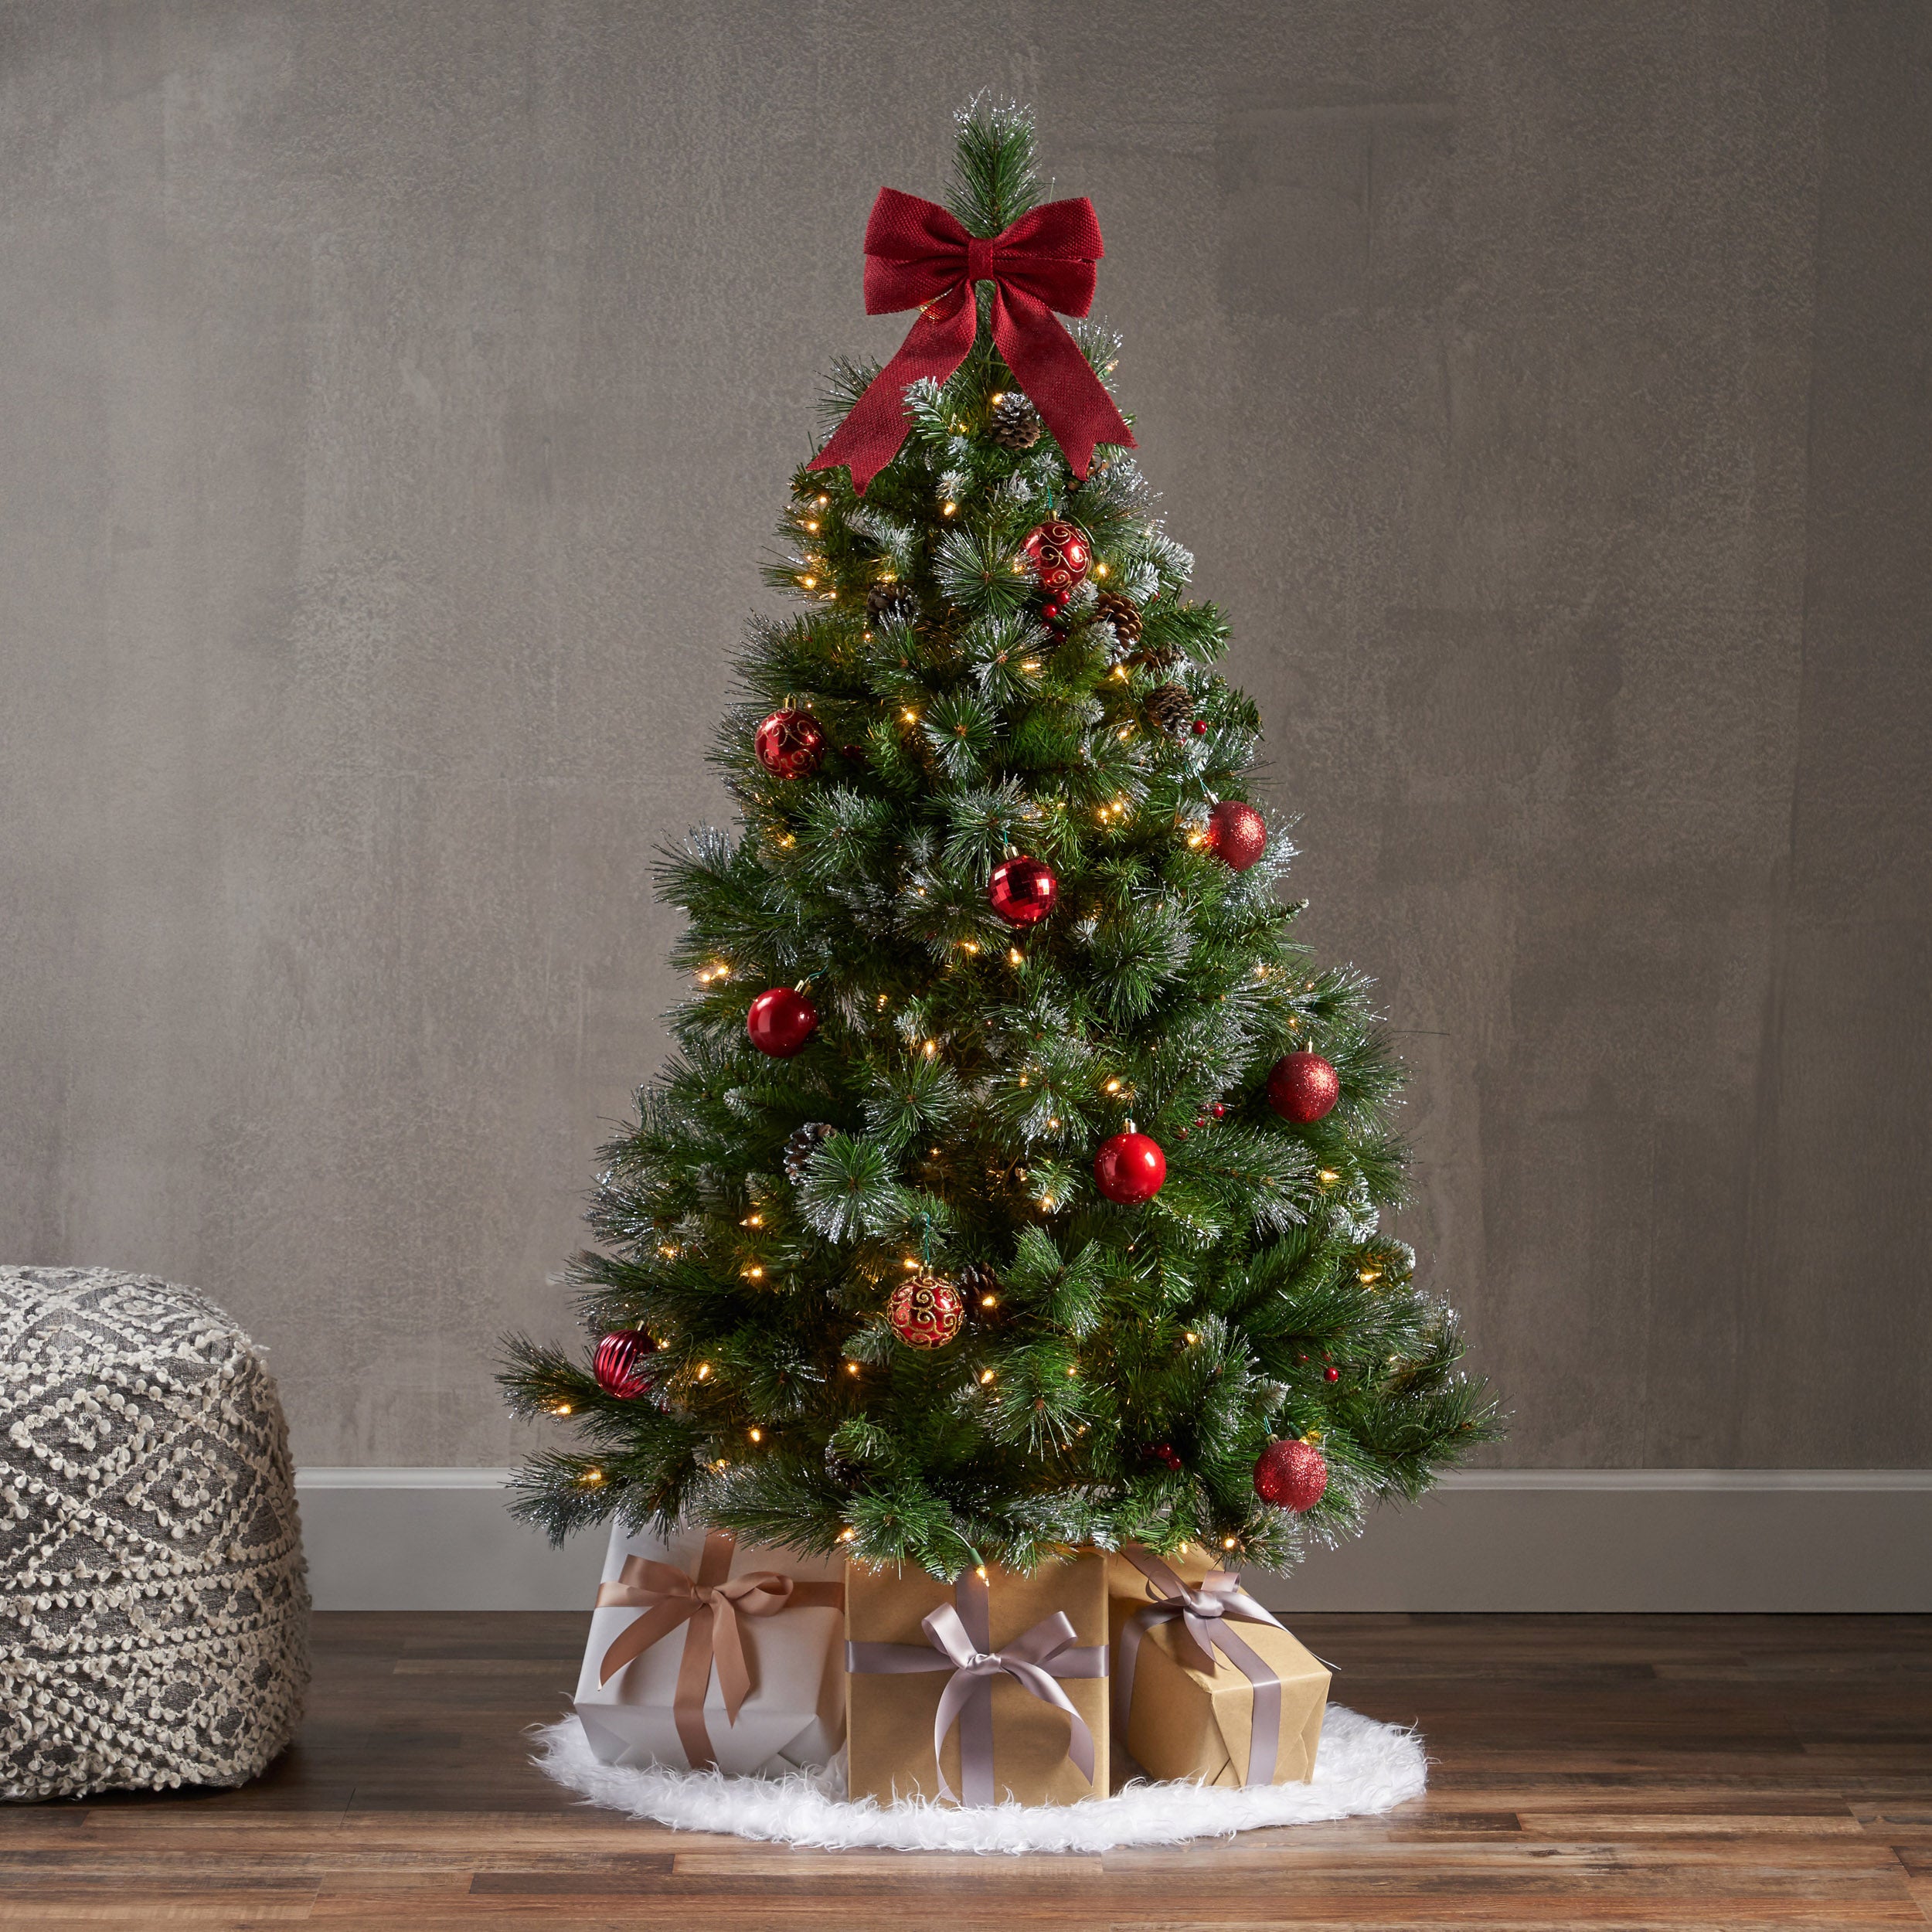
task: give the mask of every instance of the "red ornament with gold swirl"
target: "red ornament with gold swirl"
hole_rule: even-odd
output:
[[[1049,519],[1031,530],[1022,541],[1022,552],[1027,568],[1049,598],[1062,599],[1087,577],[1092,560],[1087,535],[1076,526],[1062,519]]]
[[[887,1307],[887,1318],[898,1338],[908,1347],[929,1350],[943,1347],[954,1339],[964,1321],[964,1301],[957,1286],[943,1277],[923,1271],[900,1283],[893,1291]]]

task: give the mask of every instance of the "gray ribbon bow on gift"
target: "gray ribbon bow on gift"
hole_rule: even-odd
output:
[[[867,1641],[848,1641],[848,1668],[854,1672],[905,1674],[951,1670],[936,1710],[933,1737],[940,1796],[971,1808],[995,1803],[991,1689],[995,1677],[1009,1675],[1038,1699],[1061,1710],[1070,1720],[1067,1756],[1091,1784],[1096,1774],[1096,1750],[1090,1729],[1055,1679],[1102,1678],[1107,1675],[1107,1646],[1078,1646],[1075,1627],[1063,1612],[1053,1612],[998,1652],[990,1648],[987,1584],[969,1572],[955,1582],[956,1604],[942,1604],[921,1621],[930,1646]],[[946,1739],[957,1723],[960,1730],[962,1798],[952,1791],[944,1774],[942,1755]]]
[[[1121,1634],[1114,1682],[1114,1724],[1123,1745],[1127,1739],[1138,1648],[1146,1633],[1162,1622],[1179,1623],[1177,1648],[1191,1648],[1194,1655],[1181,1658],[1211,1675],[1216,1668],[1213,1651],[1219,1651],[1248,1678],[1253,1688],[1254,1708],[1244,1784],[1266,1786],[1273,1783],[1279,1747],[1281,1705],[1281,1680],[1263,1659],[1228,1626],[1230,1619],[1286,1627],[1242,1590],[1238,1575],[1211,1570],[1199,1587],[1185,1584],[1161,1560],[1144,1549],[1131,1546],[1120,1553],[1148,1580],[1149,1594],[1158,1594],[1158,1600],[1128,1619]]]

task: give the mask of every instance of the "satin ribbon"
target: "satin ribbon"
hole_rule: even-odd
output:
[[[992,1694],[994,1679],[1009,1675],[1038,1699],[1061,1710],[1070,1720],[1067,1756],[1091,1784],[1095,1776],[1095,1747],[1090,1729],[1056,1680],[1102,1678],[1107,1675],[1107,1646],[1077,1646],[1075,1627],[1063,1611],[1050,1614],[1000,1652],[990,1649],[988,1593],[985,1582],[969,1572],[955,1582],[955,1604],[942,1605],[923,1619],[927,1646],[878,1642],[848,1642],[848,1669],[859,1673],[908,1674],[951,1669],[934,1716],[934,1758],[940,1797],[971,1808],[995,1804]],[[943,1770],[944,1744],[956,1723],[959,1727],[963,1799],[952,1791]]]
[[[1245,1785],[1271,1785],[1279,1752],[1281,1705],[1281,1680],[1260,1656],[1228,1626],[1230,1619],[1286,1627],[1242,1590],[1238,1575],[1211,1570],[1199,1586],[1188,1586],[1152,1553],[1131,1546],[1121,1553],[1148,1581],[1150,1594],[1158,1591],[1161,1599],[1128,1618],[1121,1635],[1114,1686],[1115,1728],[1124,1746],[1128,1736],[1138,1648],[1145,1634],[1163,1622],[1178,1622],[1177,1645],[1192,1649],[1199,1668],[1211,1675],[1216,1667],[1213,1654],[1217,1649],[1247,1676],[1253,1688],[1253,1715]]]
[[[695,1579],[672,1566],[632,1555],[626,1558],[617,1580],[600,1584],[596,1605],[638,1609],[644,1613],[626,1626],[607,1648],[600,1664],[600,1685],[682,1624],[687,1630],[673,1697],[673,1721],[692,1770],[716,1768],[716,1759],[702,1713],[714,1663],[730,1723],[733,1725],[752,1688],[739,1618],[774,1616],[790,1607],[842,1607],[844,1585],[839,1582],[804,1582],[770,1570],[729,1576],[736,1543],[730,1532],[713,1531],[707,1535]]]
[[[865,236],[865,307],[869,315],[921,310],[899,351],[868,388],[808,469],[848,465],[855,490],[862,495],[872,477],[893,458],[908,432],[904,392],[922,378],[944,383],[972,349],[978,325],[975,284],[991,281],[993,338],[1015,379],[1058,441],[1077,478],[1085,478],[1097,442],[1134,447],[1132,434],[1081,350],[1054,313],[1083,318],[1092,305],[1097,261],[1104,253],[1097,216],[1086,197],[1037,206],[992,239],[971,236],[944,206],[888,187],[880,189]]]

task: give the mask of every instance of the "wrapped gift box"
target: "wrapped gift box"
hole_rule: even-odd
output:
[[[1029,1805],[1063,1804],[1106,1793],[1108,1752],[1107,1560],[1090,1553],[1045,1565],[1029,1577],[1000,1570],[967,1572],[951,1585],[920,1572],[849,1567],[846,1583],[849,1793],[888,1801],[913,1794],[977,1805],[1014,1798]]]
[[[692,1529],[665,1538],[613,1528],[574,1704],[593,1753],[604,1764],[700,1767],[707,1762],[731,1774],[775,1774],[828,1761],[844,1734],[842,1563],[736,1543],[729,1536]]]
[[[1128,1772],[1128,1759],[1155,1780],[1189,1780],[1227,1787],[1311,1780],[1331,1673],[1264,1608],[1239,1589],[1239,1578],[1217,1569],[1204,1553],[1192,1549],[1165,1560],[1138,1549],[1109,1556],[1110,1631],[1113,1651],[1115,1781]]]

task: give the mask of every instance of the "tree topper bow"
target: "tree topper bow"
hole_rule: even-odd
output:
[[[847,466],[859,494],[896,453],[908,432],[904,392],[922,378],[944,383],[970,353],[977,328],[975,284],[992,281],[993,338],[1017,382],[1056,439],[1076,476],[1084,480],[1097,443],[1134,447],[1133,435],[1077,345],[1053,312],[1083,318],[1090,308],[1103,240],[1091,202],[1084,197],[1046,203],[1022,216],[993,238],[973,237],[944,206],[888,187],[880,189],[866,231],[865,304],[869,315],[921,309],[899,352],[874,379],[808,469]]]

